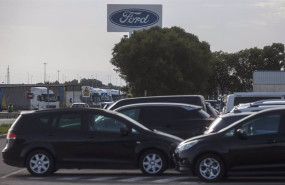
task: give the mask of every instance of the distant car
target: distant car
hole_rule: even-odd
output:
[[[285,162],[284,155],[285,147],[284,143],[285,139],[285,108],[277,108],[275,109],[270,109],[258,112],[238,121],[216,133],[203,135],[186,140],[179,144],[175,151],[174,156],[177,166],[180,171],[184,171],[191,170],[195,176],[197,176],[204,181],[209,182],[220,181],[232,172],[241,172],[245,173],[250,171],[256,175],[263,175],[284,172],[285,166]]]
[[[136,104],[132,104],[120,107],[114,110],[126,115],[133,119],[150,128],[165,132],[186,139],[203,133],[205,129],[213,120],[202,108],[203,107],[193,105],[176,103],[140,103]]]
[[[217,110],[212,107],[210,103],[206,102],[205,101],[206,105],[206,111],[211,117],[212,118],[216,119],[218,117],[219,113]]]
[[[73,103],[71,106],[71,108],[87,108],[90,106],[86,103]]]
[[[242,104],[240,104],[234,107],[230,112],[234,113],[247,112],[257,112],[263,110],[272,108],[285,107],[285,100],[281,99],[282,100],[275,99],[271,99],[269,100],[262,100],[250,103]]]
[[[175,147],[183,140],[177,137],[157,131],[151,130],[126,116],[115,112],[101,109],[81,108],[75,108],[71,109],[58,109],[32,112],[20,115],[18,119],[14,122],[7,135],[7,142],[5,147],[2,152],[3,160],[8,165],[20,167],[26,167],[31,174],[35,176],[42,176],[50,174],[61,168],[81,168],[127,169],[140,168],[143,173],[149,175],[157,175],[162,173],[169,168],[174,167],[172,157]]]
[[[222,102],[219,100],[205,100],[206,103],[210,103],[213,108],[220,112],[221,112],[221,106]]]
[[[232,124],[237,121],[246,117],[253,114],[252,112],[246,112],[238,114],[231,113],[220,115],[214,120],[206,130],[204,133],[205,134],[213,133],[217,132],[226,127]]]

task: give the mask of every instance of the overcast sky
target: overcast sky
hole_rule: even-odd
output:
[[[201,40],[209,43],[212,51],[236,52],[248,48],[256,47],[261,48],[276,42],[285,44],[285,0],[127,0],[4,0],[0,0],[0,83],[6,83],[7,67],[10,67],[10,83],[33,83],[44,82],[44,63],[46,63],[47,78],[51,81],[57,80],[59,75],[60,82],[83,78],[97,78],[105,84],[110,82],[115,85],[125,84],[119,78],[110,62],[112,49],[126,33],[107,32],[107,4],[162,4],[163,14],[162,27],[178,26],[195,35]]]

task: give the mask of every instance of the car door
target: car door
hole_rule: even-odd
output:
[[[98,113],[90,113],[86,114],[88,125],[88,142],[84,144],[87,149],[85,157],[89,162],[96,163],[96,167],[116,167],[125,168],[134,167],[134,163],[136,156],[136,147],[139,143],[141,136],[141,134],[124,120],[109,114],[102,114]],[[123,128],[124,132],[121,132]]]
[[[85,141],[86,135],[86,128],[83,122],[83,118],[81,112],[75,112],[71,111],[69,112],[60,113],[54,115],[51,125],[52,125],[52,131],[49,137],[54,151],[57,158],[59,160],[63,163],[67,163],[83,161],[86,159],[81,155],[84,150],[83,146]]]
[[[279,131],[280,123],[283,118],[281,113],[273,113],[265,114],[253,117],[241,123],[237,129],[242,129],[245,134],[244,137],[240,137],[236,136],[232,137],[229,148],[229,156],[230,166],[235,167],[258,167],[260,168],[265,167],[269,167],[278,164],[282,161],[284,161],[284,156],[282,150],[281,141],[283,136]]]

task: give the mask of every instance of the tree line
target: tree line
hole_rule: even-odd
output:
[[[101,88],[116,89],[120,89],[123,87],[112,85],[114,84],[110,83],[106,85],[102,83],[102,81],[95,79],[91,79],[83,78],[81,79],[80,80],[80,81],[76,79],[72,79],[74,80],[64,82],[63,85],[73,85],[90,86],[96,88]],[[53,81],[55,82],[47,82],[51,85],[59,85],[61,84],[57,81]],[[38,83],[36,84],[43,85],[44,85],[44,83]]]
[[[112,58],[110,62],[115,66],[115,71],[126,81],[127,85],[126,89],[135,96],[143,96],[146,90],[148,95],[200,94],[207,96],[215,96],[222,95],[234,92],[252,91],[253,75],[254,70],[283,70],[285,66],[284,57],[284,44],[280,43],[274,43],[261,49],[256,47],[239,51],[235,53],[229,53],[221,51],[215,52],[211,52],[209,43],[203,41],[199,41],[198,37],[190,33],[186,33],[184,29],[177,27],[165,28],[153,27],[147,30],[143,30],[135,31],[129,38],[125,36],[114,47],[112,51]]]

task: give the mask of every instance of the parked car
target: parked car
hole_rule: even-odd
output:
[[[205,101],[206,107],[206,111],[211,117],[212,118],[216,119],[218,117],[219,113],[216,109],[212,107],[210,103],[206,102]]]
[[[274,172],[282,171],[285,166],[285,147],[284,143],[285,139],[285,125],[284,121],[285,117],[285,108],[280,108],[278,109],[269,109],[254,114],[236,122],[230,126],[223,129],[216,133],[196,137],[186,140],[179,144],[179,145],[175,151],[174,156],[177,165],[177,169],[181,170],[191,170],[194,174],[204,181],[209,182],[218,181],[230,174],[227,172],[239,171],[246,172],[248,171],[255,172],[257,176],[260,171],[262,175],[267,174],[269,171]]]
[[[117,101],[109,107],[108,106],[108,110],[114,110],[119,107],[126,105],[132,104],[143,103],[157,103],[161,102],[172,103],[182,103],[195,105],[203,107],[201,108],[206,111],[206,109],[205,100],[203,96],[199,95],[173,95],[171,96],[154,96],[144,97],[130,98],[122,99]]]
[[[141,103],[137,104],[132,104],[120,107],[114,110],[126,115],[133,119],[150,128],[172,134],[185,139],[198,135],[203,134],[206,127],[210,125],[213,120],[202,108],[203,107],[188,104],[172,103]]]
[[[272,108],[276,108],[280,107],[285,106],[285,100],[283,99],[271,99],[269,100],[262,100],[250,103],[242,104],[240,104],[234,107],[234,108],[230,111],[234,113],[247,112],[258,112],[258,111],[267,109]]]
[[[7,143],[2,153],[4,163],[13,166],[22,167],[26,167],[31,174],[37,176],[42,176],[50,174],[58,169],[65,168],[91,168],[117,169],[140,168],[143,173],[149,175],[155,175],[160,174],[168,168],[174,167],[172,157],[175,147],[183,140],[177,137],[157,131],[151,130],[126,116],[115,112],[99,109],[75,108],[73,109],[59,109],[33,112],[20,115],[18,119],[14,122],[7,135]]]
[[[234,107],[235,106],[240,104],[253,102],[261,100],[272,99],[284,100],[285,94],[284,92],[236,92],[236,93],[228,95],[226,98],[224,103],[226,103],[225,107],[223,107],[223,113],[227,113],[231,111]]]
[[[220,112],[221,112],[222,108],[221,110],[222,106],[221,108],[222,102],[221,100],[205,100],[206,103],[210,103],[213,108]]]
[[[71,108],[86,108],[90,106],[86,103],[72,103]]]
[[[236,114],[232,113],[224,114],[217,117],[210,125],[206,130],[204,133],[205,134],[213,133],[217,132],[226,127],[241,119],[242,119],[254,113],[250,112],[245,112],[243,113]]]

